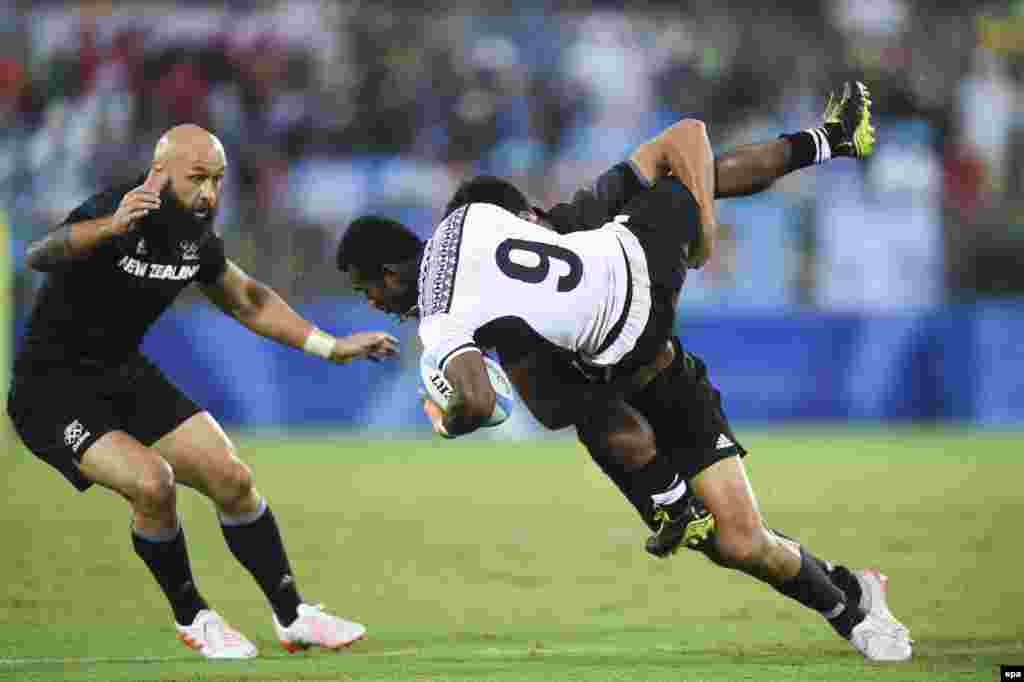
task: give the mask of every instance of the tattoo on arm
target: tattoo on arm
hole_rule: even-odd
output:
[[[29,245],[26,252],[26,262],[31,268],[41,271],[49,271],[57,269],[72,261],[71,236],[71,225],[64,225]]]

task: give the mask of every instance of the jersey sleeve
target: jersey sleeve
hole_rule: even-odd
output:
[[[200,255],[200,269],[195,279],[202,284],[209,285],[215,284],[226,270],[227,262],[223,239],[218,235],[214,233],[203,244]]]
[[[438,313],[421,319],[419,327],[420,339],[424,348],[424,360],[430,365],[439,369],[443,372],[447,362],[461,352],[472,349],[479,350],[474,340],[474,329],[456,316],[449,313]]]
[[[115,213],[123,197],[128,192],[123,188],[119,187],[107,190],[93,196],[70,212],[63,224],[67,225],[103,217]]]
[[[650,186],[630,161],[624,161],[616,165],[598,177],[592,185],[578,189],[570,202],[557,204],[546,212],[546,216],[558,232],[565,233],[599,228],[614,218],[628,202]]]

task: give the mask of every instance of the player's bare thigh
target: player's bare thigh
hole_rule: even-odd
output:
[[[172,467],[177,481],[196,489],[214,500],[222,510],[232,513],[242,513],[253,511],[260,501],[252,486],[252,476],[249,467],[238,458],[233,443],[216,420],[206,411],[194,414],[156,442],[153,447]]]
[[[83,454],[78,466],[81,473],[91,481],[119,493],[131,502],[137,513],[136,524],[142,530],[151,530],[175,524],[175,513],[174,473],[167,462],[155,451],[147,447],[130,435],[121,431],[110,431],[99,438]]]

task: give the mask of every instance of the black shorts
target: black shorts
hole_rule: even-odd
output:
[[[51,367],[15,376],[8,399],[7,411],[20,438],[35,455],[58,470],[81,492],[93,484],[79,472],[78,464],[84,454],[95,441],[110,431],[124,431],[148,447],[202,409],[177,387],[148,359],[139,353],[123,365],[102,371]]]
[[[658,451],[671,457],[679,473],[689,480],[714,463],[735,455],[746,456],[746,450],[740,445],[732,431],[721,405],[721,394],[709,381],[705,363],[698,357],[684,350],[677,338],[672,338],[676,352],[675,361],[641,391],[625,400],[646,418],[653,429]]]
[[[675,178],[663,178],[652,188],[631,200],[620,212],[629,217],[625,225],[637,238],[645,254],[651,287],[651,308],[649,320],[633,349],[617,363],[614,372],[615,376],[632,373],[636,368],[651,363],[673,334],[676,308],[687,270],[686,257],[688,247],[697,240],[701,229],[698,204],[689,189]]]

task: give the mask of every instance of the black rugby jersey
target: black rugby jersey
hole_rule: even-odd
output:
[[[211,284],[217,281],[227,267],[222,239],[211,230],[197,231],[194,225],[168,224],[168,211],[162,208],[138,221],[128,233],[102,243],[87,257],[71,262],[62,270],[50,272],[37,296],[15,364],[15,374],[26,374],[52,365],[101,369],[119,364],[137,352],[147,330],[192,281]],[[94,196],[70,213],[64,225],[114,214],[124,195],[142,183],[140,179],[134,183],[116,187]]]
[[[591,185],[577,190],[570,202],[557,204],[546,211],[534,209],[540,214],[560,233],[597,229],[613,219],[629,201],[649,187],[630,161],[624,161],[615,165],[597,178]]]

